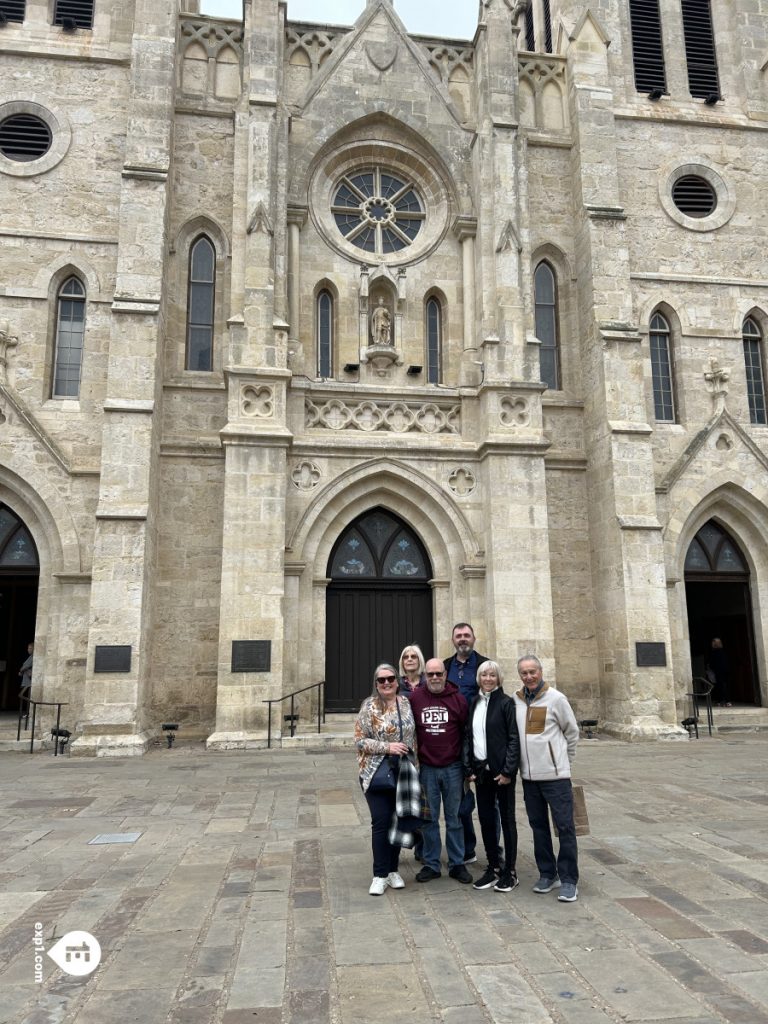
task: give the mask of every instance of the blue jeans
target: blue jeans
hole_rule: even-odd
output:
[[[442,847],[440,831],[440,812],[442,803],[445,821],[446,846],[448,857],[449,868],[459,867],[464,861],[464,842],[462,825],[458,816],[458,811],[463,791],[464,772],[460,761],[447,766],[438,767],[422,764],[420,770],[420,777],[430,809],[431,819],[423,828],[424,843],[423,848],[423,859],[425,864],[438,873],[441,869],[441,859]]]
[[[570,779],[537,782],[523,779],[523,792],[528,819],[533,833],[534,855],[540,875],[549,878],[559,877],[561,881],[576,884],[579,879],[576,835],[574,825],[573,793]],[[549,820],[548,807],[559,834],[559,852],[555,860]]]

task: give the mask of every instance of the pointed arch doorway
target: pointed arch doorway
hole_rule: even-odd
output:
[[[0,503],[0,712],[14,712],[18,711],[19,670],[27,655],[27,645],[34,641],[39,579],[39,557],[33,538],[22,520],[6,505]]]
[[[749,567],[737,544],[724,528],[710,519],[698,532],[689,547],[685,562],[685,582],[693,676],[704,676],[713,637],[721,639],[727,660],[729,699],[735,704],[760,705],[755,653]]]
[[[413,530],[399,517],[388,509],[376,508],[360,516],[347,527],[335,544],[329,560],[326,617],[326,709],[331,712],[357,711],[363,698],[371,692],[374,667],[380,662],[391,662],[396,668],[400,652],[406,644],[415,643],[421,646],[427,658],[431,656],[433,639],[433,608],[431,586],[432,568],[427,552]]]

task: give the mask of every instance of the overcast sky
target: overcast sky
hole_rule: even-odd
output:
[[[478,3],[473,0],[395,0],[395,9],[409,30],[414,33],[468,39],[474,35],[477,21]],[[288,0],[288,19],[346,25],[352,24],[364,8],[366,0]],[[202,13],[238,18],[242,16],[242,0],[202,0]]]

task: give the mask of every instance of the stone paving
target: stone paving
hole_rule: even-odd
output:
[[[581,840],[580,901],[571,905],[529,891],[536,877],[525,814],[519,805],[521,887],[509,894],[473,890],[446,877],[417,886],[411,853],[402,856],[406,889],[371,898],[367,808],[357,787],[353,751],[209,753],[197,748],[158,749],[136,760],[92,760],[1,754],[0,1020],[25,1024],[178,1024],[397,1024],[414,1021],[453,1024],[595,1024],[650,1021],[681,1024],[768,1024],[768,737],[751,735],[668,744],[624,745],[594,740],[580,745],[577,777],[585,783],[593,834]],[[41,922],[46,949],[71,929],[90,931],[102,945],[102,964],[86,979],[67,976],[45,955],[42,982],[34,982],[34,923]],[[87,845],[97,834],[141,832],[133,844]]]

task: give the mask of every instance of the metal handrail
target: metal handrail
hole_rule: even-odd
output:
[[[295,702],[294,698],[300,694],[318,688],[317,729],[317,733],[321,734],[321,717],[324,724],[325,720],[325,708],[324,691],[325,681],[321,681],[281,697],[262,701],[268,705],[268,749],[271,749],[271,740],[272,704],[281,703],[287,699],[291,699],[290,714],[290,735],[292,739],[295,734]]]

